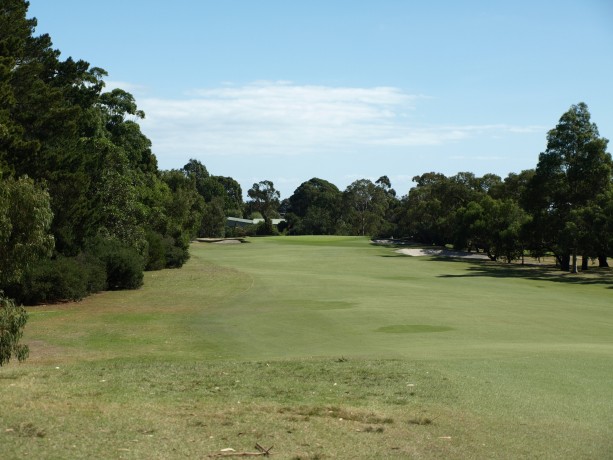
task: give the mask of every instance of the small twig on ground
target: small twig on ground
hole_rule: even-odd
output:
[[[262,454],[262,455],[266,456],[270,455],[270,450],[274,447],[272,446],[267,449],[266,449],[263,447],[258,443],[257,442],[255,446]]]

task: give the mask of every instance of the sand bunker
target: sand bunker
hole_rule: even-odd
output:
[[[196,240],[199,242],[203,243],[226,244],[239,244],[244,242],[244,238],[243,238],[237,237],[239,238],[197,238]]]
[[[398,253],[410,256],[419,256],[442,257],[462,258],[487,260],[488,258],[486,254],[480,253],[474,253],[458,251],[454,251],[445,249],[427,248],[402,248],[395,251]]]

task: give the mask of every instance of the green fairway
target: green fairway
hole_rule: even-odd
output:
[[[192,244],[190,262],[182,269],[146,273],[145,286],[138,291],[106,292],[75,304],[32,307],[24,341],[32,347],[29,361],[0,369],[0,458],[205,458],[231,446],[238,452],[254,451],[254,443],[273,445],[276,458],[613,458],[613,367],[613,278],[610,271],[568,276],[537,267],[508,266],[484,261],[406,257],[357,237],[278,237],[253,239],[243,244]]]

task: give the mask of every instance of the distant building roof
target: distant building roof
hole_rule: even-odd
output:
[[[263,218],[251,219],[247,219],[232,217],[227,217],[227,226],[232,227],[243,227],[251,225],[254,225],[265,221]],[[271,219],[272,225],[277,225],[281,222],[285,222],[285,219]]]

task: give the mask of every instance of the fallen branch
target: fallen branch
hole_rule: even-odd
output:
[[[257,442],[255,446],[263,455],[267,456],[270,455],[270,451],[273,447],[272,445],[270,448],[266,449],[263,447],[258,443]]]
[[[264,456],[269,455],[262,452],[235,452],[233,453],[221,453],[209,455],[209,457],[238,457],[257,456]]]
[[[209,457],[237,457],[258,456],[267,456],[271,455],[271,451],[273,446],[267,449],[263,447],[257,442],[255,446],[259,452],[222,452],[215,454],[209,455]]]

